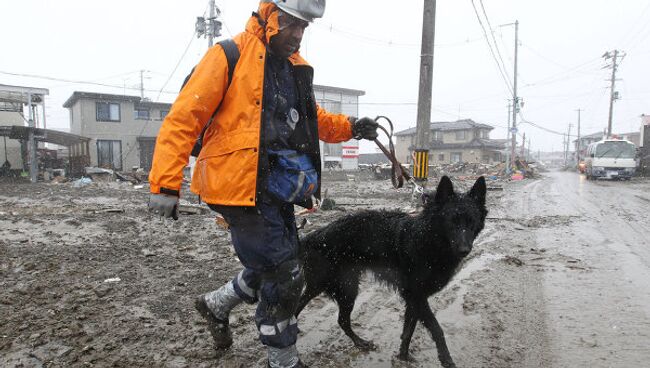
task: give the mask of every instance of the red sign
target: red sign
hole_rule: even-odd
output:
[[[358,158],[359,156],[359,148],[356,146],[343,146],[342,149],[342,158]]]

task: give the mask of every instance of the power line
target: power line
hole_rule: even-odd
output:
[[[378,45],[392,47],[419,48],[421,45],[413,43],[407,43],[397,42],[390,40],[382,39],[359,33],[342,29],[343,28],[336,27],[332,24],[328,25],[320,23],[314,23],[315,27],[330,31],[332,33],[337,33],[366,42]],[[457,47],[476,42],[480,40],[480,38],[467,38],[467,40],[443,44],[435,44],[434,47],[440,48]]]
[[[472,5],[478,21],[480,25],[489,49],[492,56],[498,68],[500,74],[503,79],[510,94],[514,94],[512,88],[508,78],[506,76],[504,71],[495,54],[491,44],[484,25],[481,19],[475,4],[473,0],[471,0]]]
[[[485,9],[483,2],[483,0],[480,0],[480,4],[487,23],[490,31],[490,34],[493,40],[495,48],[502,65],[504,71],[506,70],[505,63],[502,56],[496,39],[494,35],[494,31],[489,20],[489,18]],[[507,73],[506,74],[506,78],[508,82],[509,85],[513,85]]]
[[[164,89],[175,73],[178,68],[185,57],[190,47],[194,40],[196,34],[196,30],[192,35],[192,36],[183,53],[162,87],[161,88],[156,99],[157,103],[160,97],[160,96]],[[137,136],[141,136],[150,123],[154,119],[149,119],[143,124],[142,128]],[[136,145],[132,145],[125,155],[122,156],[122,161],[132,152]]]
[[[646,14],[650,7],[650,3],[648,3],[632,27],[631,26],[621,41],[622,42],[627,39],[630,40],[626,48],[630,51],[644,41],[647,36],[641,38],[640,41],[636,38],[643,34],[648,26],[648,22],[646,20]],[[642,24],[641,28],[632,37],[628,37],[633,31],[640,22]]]
[[[529,83],[523,86],[524,88],[528,87],[545,85],[567,80],[566,75],[571,74],[584,67],[600,60],[600,58],[595,58],[580,64],[574,67],[569,68],[559,73],[541,79],[535,82]]]
[[[128,87],[121,85],[117,85],[95,82],[90,81],[76,80],[46,76],[33,74],[17,73],[2,71],[0,71],[0,74],[29,78],[39,79],[76,84],[93,85],[112,88],[125,89],[141,91],[141,87]],[[163,91],[163,93],[168,94],[177,94],[177,91]],[[159,92],[158,90],[144,89],[144,91],[151,92]]]
[[[175,73],[178,68],[185,57],[193,42],[196,34],[196,32],[193,32],[192,36],[183,53],[170,74],[161,88],[156,98],[156,101],[158,101],[164,89],[167,85]]]

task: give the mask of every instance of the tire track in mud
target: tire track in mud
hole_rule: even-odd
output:
[[[533,210],[533,203],[540,195],[541,181],[537,180],[532,182],[514,183],[505,190],[501,202],[492,208],[489,216],[495,221],[488,221],[489,226],[494,229],[492,234],[476,247],[497,258],[485,268],[474,273],[471,278],[471,284],[464,298],[464,313],[476,316],[475,324],[464,327],[467,344],[465,355],[468,359],[468,367],[536,367],[549,366],[549,358],[546,353],[549,338],[545,330],[544,303],[540,273],[529,270],[526,264],[531,249],[537,248],[529,227],[507,219],[522,217],[521,213],[528,213]]]
[[[583,366],[602,367],[615,367],[642,366],[650,357],[647,348],[649,326],[647,313],[649,296],[647,289],[647,278],[638,276],[648,273],[634,247],[639,247],[639,224],[631,219],[645,216],[639,213],[638,202],[625,204],[631,197],[627,187],[612,183],[588,182],[573,173],[551,173],[545,181],[536,201],[531,203],[528,216],[543,214],[550,219],[566,218],[566,222],[551,222],[530,228],[534,238],[530,242],[537,247],[520,258],[526,262],[523,268],[534,267],[541,276],[541,295],[545,298],[544,307],[546,336],[552,336],[547,347],[550,366],[565,367]],[[629,226],[636,226],[635,231],[629,231]]]

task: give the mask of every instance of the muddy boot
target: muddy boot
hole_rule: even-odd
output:
[[[234,307],[242,302],[242,299],[235,293],[232,282],[228,282],[218,290],[198,296],[195,302],[195,308],[199,313],[208,323],[208,327],[213,337],[216,349],[224,349],[230,347],[233,341],[231,331],[229,327],[229,313]]]
[[[301,362],[298,356],[297,346],[293,345],[286,348],[278,348],[268,347],[268,357],[267,368],[305,368],[308,366]]]

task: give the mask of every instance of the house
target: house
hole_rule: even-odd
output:
[[[579,140],[577,139],[573,141],[575,150],[573,151],[578,152],[578,147],[580,148],[579,153],[579,157],[584,158],[586,154],[586,150],[589,144],[600,141],[604,138],[605,134],[604,132],[598,132],[592,134],[581,136]]]
[[[644,147],[649,150],[648,143],[645,143],[650,141],[650,115],[641,114],[641,118],[640,139],[639,137],[640,142],[639,147]]]
[[[504,141],[491,140],[489,136],[493,126],[477,123],[470,119],[464,119],[452,122],[431,122],[430,127],[429,163],[435,165],[461,162],[478,163],[498,163],[503,161],[502,151],[504,147]],[[412,153],[415,149],[417,133],[417,128],[411,128],[406,130],[395,133],[396,141],[396,153],[398,160],[408,163],[412,162]]]
[[[131,96],[75,91],[62,107],[68,108],[70,116],[70,129],[72,133],[91,138],[90,165],[118,170],[129,170],[133,167],[139,167],[150,170],[155,140],[163,120],[169,111],[172,104],[154,102],[135,96]]]
[[[70,113],[70,128],[72,133],[91,138],[90,165],[118,170],[129,170],[134,167],[150,170],[157,135],[164,119],[172,105],[168,103],[158,103],[136,96],[119,95],[76,91],[63,105]],[[342,88],[314,85],[314,91],[317,103],[330,112],[358,116],[358,98],[366,92]],[[355,170],[358,166],[358,141],[352,140],[341,144],[326,144],[321,142],[321,150],[323,157],[323,166],[329,165]]]

